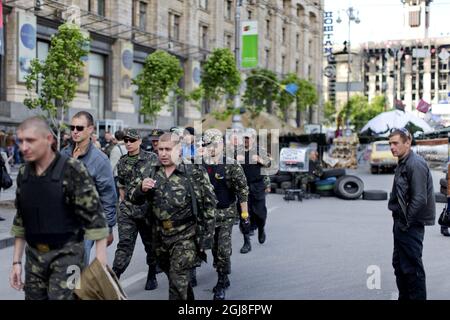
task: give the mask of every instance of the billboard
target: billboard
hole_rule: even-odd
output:
[[[18,59],[17,63],[18,69],[18,77],[17,81],[20,83],[25,83],[25,77],[30,73],[31,69],[31,60],[36,58],[36,16],[27,12],[19,11],[18,14],[18,33],[17,37],[18,45]]]
[[[258,21],[244,21],[241,25],[241,42],[242,46],[241,55],[241,68],[247,69],[258,68]]]

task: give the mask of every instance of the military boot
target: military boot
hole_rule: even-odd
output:
[[[248,234],[244,234],[244,244],[242,248],[240,249],[240,253],[245,254],[251,251],[251,247],[250,236]]]
[[[196,267],[195,267],[190,270],[190,283],[192,288],[196,287],[197,286],[196,271]]]
[[[156,277],[156,270],[154,266],[150,266],[152,267],[149,267],[147,279],[145,287],[145,290],[154,290],[158,287],[158,283]]]
[[[228,278],[227,275],[221,272],[218,272],[218,281],[216,285],[213,289],[214,294],[213,299],[214,300],[225,300],[225,289],[229,287],[230,283]]]

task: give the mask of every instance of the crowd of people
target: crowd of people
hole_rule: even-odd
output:
[[[225,300],[225,291],[230,285],[232,227],[238,223],[243,234],[244,242],[240,253],[245,254],[251,251],[250,237],[258,230],[258,240],[262,245],[266,240],[265,226],[267,215],[265,196],[270,190],[270,180],[260,170],[270,165],[271,158],[257,146],[256,131],[250,128],[236,134],[230,140],[234,148],[234,155],[225,154],[225,136],[217,129],[206,130],[198,143],[194,144],[194,128],[175,127],[166,132],[156,129],[152,131],[148,139],[144,140],[138,130],[130,128],[113,133],[106,132],[103,143],[98,147],[94,138],[94,119],[88,112],[80,111],[71,118],[70,137],[62,135],[61,151],[55,150],[55,138],[45,119],[35,117],[25,120],[18,128],[17,133],[21,152],[26,164],[19,169],[17,180],[16,201],[17,212],[13,222],[12,233],[15,237],[13,267],[10,277],[11,286],[19,290],[24,289],[26,299],[76,299],[73,289],[62,279],[67,278],[67,267],[75,265],[82,269],[88,266],[93,259],[90,254],[95,243],[95,257],[105,266],[107,262],[106,249],[114,240],[113,229],[117,223],[119,237],[113,261],[112,269],[119,279],[130,263],[138,233],[141,237],[147,256],[148,274],[144,289],[153,290],[158,287],[157,272],[165,272],[169,281],[169,299],[193,300],[195,295],[193,289],[197,284],[196,271],[206,260],[206,251],[212,250],[214,267],[217,271],[217,283],[213,289],[213,300]],[[26,255],[24,283],[22,277],[22,259]],[[32,196],[38,192],[42,197]]]

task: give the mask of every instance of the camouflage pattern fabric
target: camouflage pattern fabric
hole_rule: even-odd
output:
[[[170,299],[189,299],[193,297],[189,283],[189,271],[196,263],[199,251],[211,249],[215,225],[215,209],[217,201],[207,173],[203,167],[194,165],[186,165],[180,164],[170,176],[166,178],[165,169],[161,166],[156,168],[153,179],[157,181],[155,189],[146,193],[142,192],[140,183],[136,185],[131,197],[131,202],[137,205],[142,205],[146,201],[152,204],[148,209],[155,222],[155,232],[153,236],[157,261],[161,268],[168,276],[170,285],[169,294]],[[194,216],[192,208],[192,200],[189,186],[192,186],[196,198],[198,209],[197,217]]]
[[[156,266],[156,260],[152,246],[152,235],[150,222],[147,216],[148,203],[140,206],[133,205],[130,201],[132,190],[141,179],[145,178],[147,173],[145,169],[147,165],[154,165],[158,163],[156,155],[142,150],[135,156],[123,155],[118,163],[118,187],[125,189],[125,200],[119,203],[118,223],[119,243],[118,243],[113,264],[113,270],[120,275],[125,271],[131,260],[135,245],[138,233],[140,234],[147,256],[147,264],[150,266]],[[135,132],[127,133],[133,135],[138,134]]]
[[[295,173],[294,176],[294,185],[306,191],[308,190],[308,184],[315,181],[321,177],[323,173],[323,168],[320,163],[320,161],[310,161],[309,164],[309,172],[303,172]]]
[[[232,230],[237,214],[236,206],[234,203],[230,208],[222,209],[217,209],[215,234],[214,235],[214,242],[212,250],[213,255],[214,259],[213,266],[217,271],[227,274],[231,274],[231,266],[232,244]]]
[[[26,246],[25,281],[24,291],[26,300],[71,300],[75,299],[74,292],[76,275],[72,269],[67,268],[75,266],[82,270],[83,268],[84,246],[84,242],[69,242],[63,248],[56,250],[52,250],[46,253],[39,252],[37,249]]]

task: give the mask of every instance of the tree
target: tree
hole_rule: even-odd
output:
[[[358,131],[371,119],[385,110],[386,100],[384,96],[376,96],[369,105],[367,97],[360,95],[356,95],[351,97],[349,103],[341,110],[340,115],[345,119],[349,119],[354,126],[356,131]]]
[[[276,99],[279,93],[279,86],[277,77],[275,73],[266,69],[253,69],[246,79],[246,90],[243,98],[246,109],[250,111],[250,115],[252,119],[256,118],[262,111],[266,110],[270,112],[272,109],[272,104]]]
[[[226,95],[230,97],[237,94],[240,86],[241,80],[239,71],[236,65],[235,59],[231,51],[227,48],[215,49],[205,62],[202,72],[201,79],[201,84],[204,94],[204,98],[217,100]]]
[[[60,148],[60,132],[64,125],[64,119],[66,112],[75,96],[79,80],[83,75],[83,69],[84,63],[81,59],[88,54],[89,38],[83,34],[78,26],[70,23],[65,23],[60,26],[56,34],[52,36],[50,48],[48,55],[45,61],[41,62],[37,59],[32,60],[30,73],[25,78],[27,91],[27,96],[24,100],[24,104],[30,109],[34,109],[38,108],[47,113],[52,125],[58,130],[55,134],[57,141],[57,147]],[[60,120],[57,119],[60,112]]]
[[[280,91],[279,95],[277,96],[278,110],[279,111],[278,115],[280,119],[286,122],[288,121],[289,111],[292,104],[296,99],[296,96],[294,96],[285,91]],[[287,75],[286,76],[281,82],[282,85],[286,85],[290,83],[293,83],[298,84],[300,79],[295,74],[291,73]]]
[[[327,101],[324,105],[324,117],[327,124],[330,125],[336,121],[336,109],[334,105],[331,101]]]
[[[137,86],[136,94],[140,97],[141,105],[140,113],[147,116],[148,121],[153,121],[166,103],[166,99],[171,91],[175,91],[177,94],[181,94],[181,90],[178,85],[178,83],[183,75],[183,70],[178,59],[172,55],[162,50],[158,50],[147,56],[141,73],[131,82]]]

